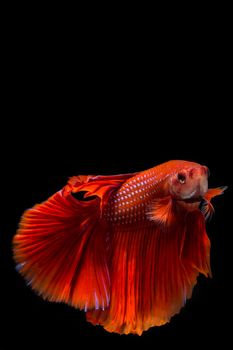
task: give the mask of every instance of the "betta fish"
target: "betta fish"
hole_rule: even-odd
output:
[[[65,186],[46,201],[25,211],[13,240],[13,253],[18,269],[32,289],[45,299],[54,302],[62,302],[84,311],[88,321],[95,325],[102,325],[107,331],[123,334],[131,333],[140,335],[151,327],[164,325],[182,308],[191,296],[199,274],[211,277],[210,258],[210,241],[206,232],[205,221],[212,216],[214,209],[211,203],[212,198],[223,193],[226,187],[208,189],[209,171],[207,167],[193,162],[173,160],[145,171],[123,175],[103,176],[83,175],[71,177]]]

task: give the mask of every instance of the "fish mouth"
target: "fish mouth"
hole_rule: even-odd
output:
[[[196,189],[188,195],[182,197],[182,200],[184,200],[188,199],[193,198],[197,191]]]
[[[177,201],[181,201],[187,203],[195,203],[199,202],[203,200],[203,196],[201,194],[200,196],[200,191],[197,191],[196,189],[188,195],[181,198],[176,198]]]
[[[195,196],[197,197],[193,197],[184,199],[176,199],[177,203],[178,204],[182,207],[189,211],[194,211],[198,209],[201,209],[204,202],[204,198],[201,196]]]

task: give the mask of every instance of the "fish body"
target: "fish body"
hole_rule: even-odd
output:
[[[86,312],[87,320],[94,324],[100,324],[109,332],[142,334],[148,328],[165,324],[184,306],[187,299],[191,297],[193,288],[200,273],[211,277],[210,260],[210,242],[205,229],[205,218],[212,215],[213,207],[210,202],[213,197],[223,193],[225,188],[208,189],[208,167],[192,162],[175,160],[160,165],[148,170],[133,174],[106,176],[77,176],[70,179],[65,187],[46,201],[26,211],[23,216],[13,242],[14,257],[18,265],[18,269],[35,291],[47,300],[67,303]],[[84,200],[74,199],[74,193],[84,193]]]
[[[151,202],[157,198],[164,198],[170,194],[167,184],[167,179],[181,169],[187,169],[196,165],[195,163],[180,161],[171,161],[137,174],[124,182],[117,192],[111,196],[109,203],[106,208],[104,215],[107,221],[124,224],[129,224],[147,219],[147,212]]]

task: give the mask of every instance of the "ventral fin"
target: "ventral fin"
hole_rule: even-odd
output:
[[[210,220],[214,214],[215,211],[213,205],[211,204],[211,200],[215,197],[223,194],[224,192],[227,188],[227,186],[221,186],[221,187],[210,189],[207,192],[204,196],[200,206],[200,209],[204,216],[206,220]]]
[[[201,201],[200,207],[199,207],[204,216],[206,220],[211,220],[211,219],[215,212],[214,208],[210,201],[208,201],[204,199],[203,199],[202,203]]]

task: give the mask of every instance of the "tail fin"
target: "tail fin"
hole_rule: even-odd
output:
[[[33,289],[45,298],[51,301],[65,302],[81,309],[104,309],[109,305],[110,283],[107,262],[106,236],[109,229],[100,219],[102,209],[107,203],[109,196],[128,178],[133,175],[129,174],[124,176],[103,177],[82,176],[71,178],[66,187],[43,203],[35,206],[25,212],[21,220],[18,231],[13,240],[13,250],[18,269]],[[87,202],[76,200],[71,192],[87,191],[86,196],[97,196],[92,200]]]
[[[118,227],[114,229],[112,237],[110,270],[111,284],[111,296],[110,305],[107,310],[90,310],[87,314],[87,320],[94,324],[100,324],[108,331],[123,334],[133,333],[141,335],[143,331],[153,326],[159,326],[168,322],[174,314],[178,313],[185,304],[186,299],[190,298],[199,273],[210,274],[209,260],[210,244],[205,229],[205,223],[202,215],[199,211],[190,213],[186,223],[180,216],[174,225],[165,230],[151,222],[130,228]]]

